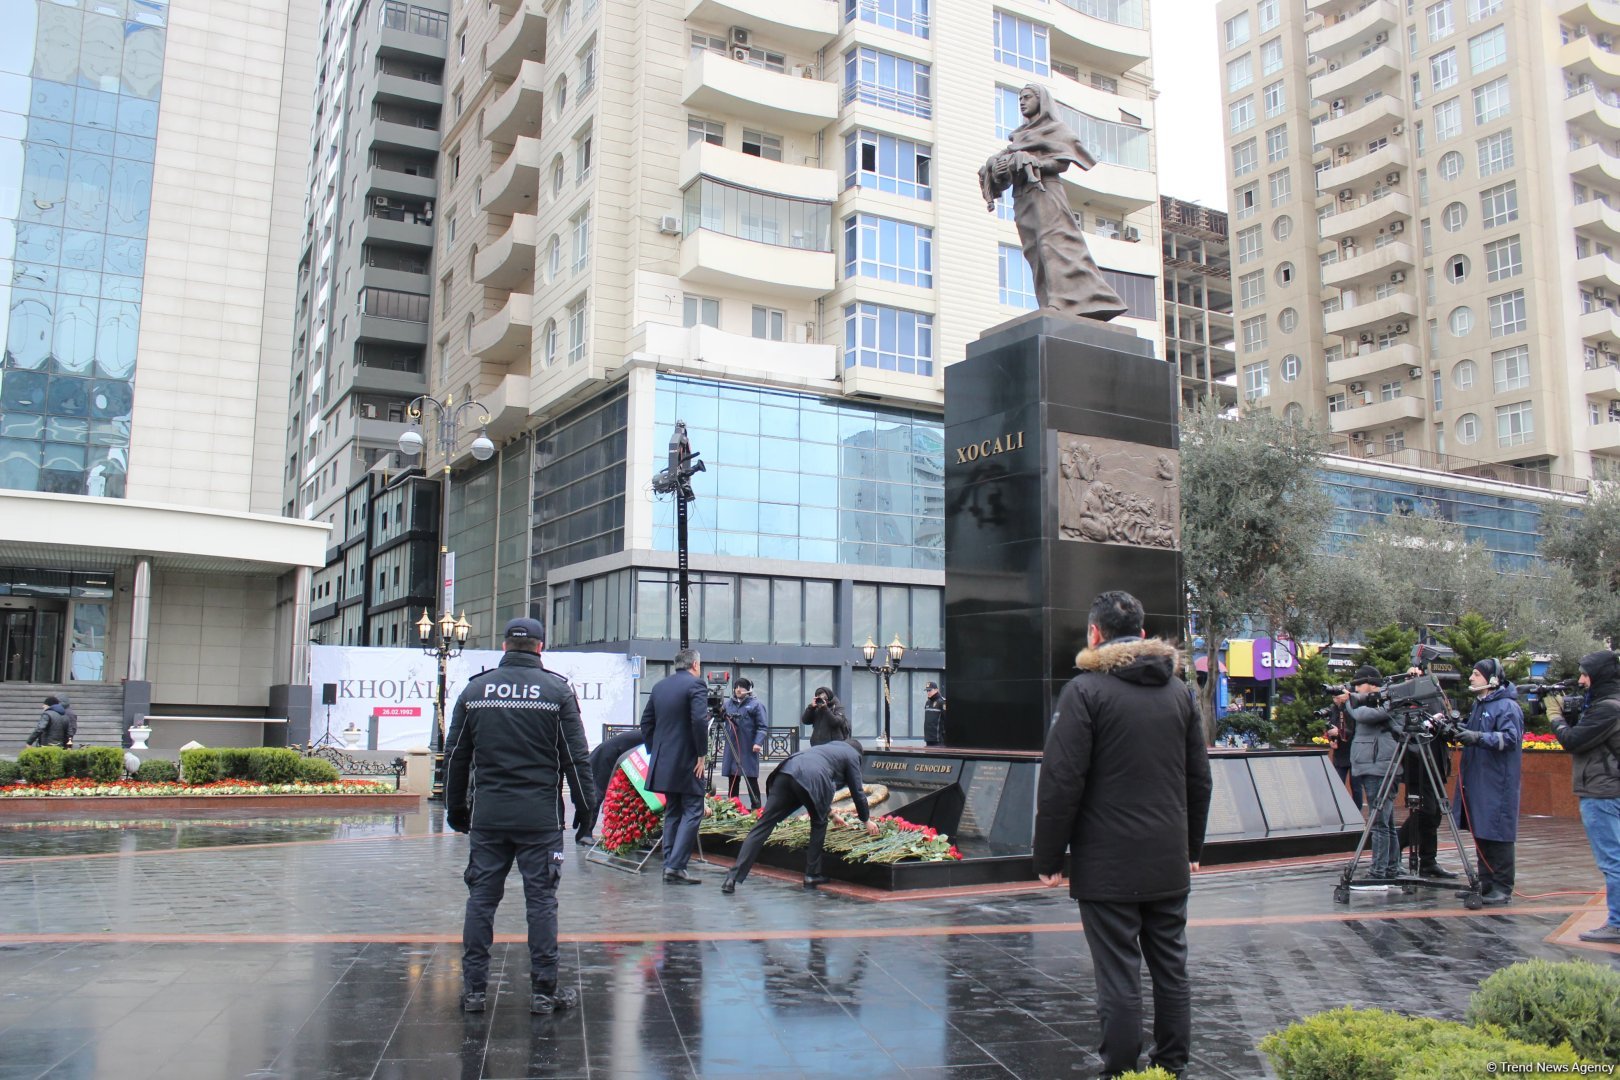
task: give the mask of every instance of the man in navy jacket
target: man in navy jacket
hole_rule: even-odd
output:
[[[653,687],[641,719],[641,730],[651,758],[646,787],[666,797],[663,832],[665,883],[695,885],[702,880],[686,871],[703,812],[708,723],[707,690],[701,675],[701,656],[696,650],[684,649],[675,655],[672,673]]]

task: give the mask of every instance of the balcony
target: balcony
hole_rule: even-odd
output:
[[[1380,33],[1385,34],[1385,41],[1400,23],[1396,6],[1388,0],[1377,0],[1353,14],[1337,17],[1337,21],[1329,20],[1329,25],[1307,35],[1307,48],[1310,53],[1323,57],[1336,55],[1352,44],[1358,44]]]
[[[414,372],[357,364],[353,371],[351,387],[356,391],[388,394],[412,398],[428,391],[427,376],[422,372]]]
[[[432,226],[414,215],[406,213],[399,219],[369,215],[364,220],[364,237],[365,242],[432,249],[434,235]]]
[[[1567,159],[1567,167],[1572,178],[1588,184],[1599,184],[1620,185],[1620,161],[1599,143],[1592,143],[1571,152]]]
[[[1577,259],[1574,265],[1576,280],[1583,285],[1590,285],[1620,295],[1620,264],[1608,256],[1600,254],[1596,254]]]
[[[1367,199],[1363,204],[1343,210],[1322,221],[1322,239],[1333,239],[1372,232],[1398,221],[1405,227],[1411,216],[1411,202],[1409,196],[1402,194],[1391,194],[1379,199]]]
[[[684,18],[717,26],[740,26],[760,34],[766,41],[791,53],[801,55],[814,54],[833,40],[839,32],[839,5],[832,0],[686,0]]]
[[[1056,56],[1082,59],[1085,64],[1106,71],[1126,72],[1146,62],[1150,55],[1150,36],[1148,30],[1109,21],[1083,12],[1073,0],[1058,0],[1054,3],[1035,5],[1029,14],[1050,27],[1052,52]]]
[[[769,125],[769,130],[818,131],[834,121],[838,114],[838,89],[834,83],[765,70],[706,50],[690,59],[684,76],[683,103],[697,111],[731,115]]]
[[[1324,332],[1347,337],[1357,336],[1359,331],[1374,331],[1392,325],[1406,325],[1409,329],[1418,312],[1416,294],[1404,291],[1332,312],[1324,317]]]
[[[416,60],[436,60],[442,63],[447,55],[447,42],[445,37],[414,33],[408,30],[383,27],[378,42],[378,54],[384,57],[395,57]]]
[[[810,300],[830,292],[834,286],[836,260],[833,253],[773,245],[726,235],[699,228],[685,236],[681,244],[679,274],[683,282],[747,290],[757,294],[797,300]]]
[[[1410,344],[1401,344],[1381,350],[1364,349],[1358,354],[1327,363],[1327,381],[1331,384],[1345,385],[1354,382],[1370,382],[1373,375],[1393,369],[1399,369],[1402,379],[1406,379],[1408,370],[1421,367],[1421,359],[1417,347]]]
[[[381,73],[378,78],[375,94],[376,101],[399,104],[443,106],[443,86],[437,82],[391,74]]]
[[[1583,90],[1566,98],[1563,105],[1564,118],[1567,123],[1585,132],[1589,137],[1598,139],[1611,138],[1620,132],[1620,96],[1611,91],[1601,91],[1595,86],[1589,86]]]
[[[543,115],[545,66],[533,61],[523,61],[516,78],[486,109],[484,135],[489,142],[501,144],[511,144],[520,136],[540,136]]]
[[[1585,230],[1610,242],[1620,241],[1620,212],[1597,200],[1593,199],[1575,206],[1572,212],[1572,219],[1574,227],[1579,230]]]
[[[1620,399],[1620,367],[1612,362],[1586,369],[1582,374],[1582,391],[1586,396],[1607,399]]]
[[[1311,97],[1323,100],[1360,98],[1383,83],[1401,74],[1400,57],[1392,47],[1384,44],[1366,56],[1336,67],[1330,62],[1326,71],[1309,80]]]
[[[1595,453],[1620,453],[1620,422],[1608,421],[1601,424],[1588,426],[1587,430],[1588,434],[1587,441],[1588,451]]]
[[[401,150],[438,155],[441,138],[439,129],[376,119],[373,124],[372,143],[373,148]]]
[[[736,334],[702,325],[686,328],[648,322],[638,329],[639,344],[632,340],[632,352],[643,352],[678,363],[703,365],[706,369],[725,370],[746,375],[762,375],[770,378],[828,382],[838,378],[837,351],[834,345],[808,342],[770,341]]]
[[[503,77],[516,77],[525,61],[543,64],[545,60],[546,26],[542,0],[521,0],[515,6],[513,16],[496,34],[486,47],[486,61],[490,73]]]
[[[1370,102],[1358,104],[1323,122],[1316,128],[1315,141],[1328,147],[1365,140],[1372,137],[1397,134],[1394,129],[1405,121],[1401,100],[1394,95],[1384,94]]]
[[[494,386],[479,392],[478,398],[488,409],[490,420],[486,428],[488,436],[498,443],[523,431],[529,419],[529,377],[522,373],[507,373]]]
[[[1582,77],[1612,84],[1620,81],[1620,55],[1600,46],[1596,33],[1570,40],[1559,48],[1558,63],[1567,76]],[[1616,41],[1610,40],[1611,49]]]
[[[1160,245],[1147,242],[1143,240],[1132,241],[1088,233],[1083,237],[1093,258],[1101,267],[1116,271],[1158,277],[1163,271],[1163,257]],[[1218,323],[1221,319],[1221,313],[1212,313],[1212,320]]]
[[[508,229],[486,248],[478,252],[474,260],[473,275],[475,280],[488,287],[527,292],[532,291],[536,261],[536,217],[531,214],[515,214]]]
[[[1610,0],[1555,0],[1554,6],[1557,17],[1576,24],[1586,24],[1590,27],[1601,25],[1605,27],[1620,30],[1620,4]]]
[[[1381,179],[1387,184],[1399,183],[1398,179],[1387,179],[1403,172],[1409,160],[1405,146],[1399,142],[1389,144],[1375,152],[1362,154],[1344,161],[1324,171],[1318,182],[1318,190],[1324,193],[1336,193],[1342,190],[1351,189],[1361,182]]]
[[[537,204],[541,163],[540,140],[532,137],[519,137],[506,160],[495,172],[484,180],[480,188],[483,209],[489,213],[506,214],[533,211]]]
[[[750,190],[793,198],[831,203],[837,198],[839,178],[835,170],[789,164],[746,154],[705,142],[698,142],[684,152],[680,160],[679,187],[684,190],[701,175]]]
[[[382,195],[411,200],[430,200],[436,197],[437,189],[436,180],[431,177],[374,166],[367,170],[363,191],[372,196]]]
[[[1349,14],[1351,10],[1360,5],[1358,0],[1307,0],[1306,10],[1323,16],[1324,20],[1330,20],[1337,16]]]
[[[1398,425],[1424,418],[1426,410],[1425,399],[1413,396],[1402,396],[1388,400],[1375,400],[1369,404],[1329,414],[1329,424],[1332,434],[1344,434],[1348,432]]]
[[[1620,352],[1620,315],[1610,308],[1604,307],[1581,314],[1577,325],[1582,341],[1600,346],[1606,344],[1610,347],[1610,351]]]
[[[397,448],[399,437],[414,425],[406,422],[377,419],[359,418],[355,425],[355,438],[366,445]]]
[[[1415,268],[1416,255],[1411,245],[1403,242],[1393,242],[1356,256],[1322,266],[1322,284],[1337,288],[1343,288],[1360,283],[1371,283],[1397,280],[1390,275],[1398,273],[1409,274]]]
[[[429,337],[429,323],[367,315],[362,315],[359,320],[359,328],[356,340],[362,342],[426,347]]]
[[[532,297],[527,293],[513,292],[501,309],[472,326],[468,350],[484,362],[511,364],[516,361],[527,361],[531,351],[533,334],[532,311]]]
[[[1088,171],[1072,166],[1062,174],[1071,206],[1078,210],[1093,209],[1099,204],[1129,213],[1157,205],[1159,201],[1157,178],[1153,172],[1129,168],[1108,162],[1101,162]]]
[[[362,265],[359,277],[362,287],[372,287],[425,295],[431,292],[431,278],[428,271],[428,261],[423,259],[420,272],[373,265]]]

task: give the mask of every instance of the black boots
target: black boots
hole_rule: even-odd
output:
[[[577,1004],[577,992],[572,988],[558,989],[555,981],[543,981],[532,984],[531,1014],[547,1014],[572,1008]]]

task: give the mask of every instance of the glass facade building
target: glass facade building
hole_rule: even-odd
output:
[[[1494,557],[1499,571],[1516,572],[1530,569],[1539,558],[1539,531],[1546,504],[1533,499],[1393,478],[1359,474],[1330,468],[1322,471],[1322,481],[1335,506],[1326,541],[1329,551],[1345,551],[1367,526],[1390,515],[1416,513],[1461,525],[1468,542],[1481,541]]]
[[[41,0],[8,4],[7,32],[0,41],[0,323],[5,352],[0,372],[0,488],[118,497],[124,495],[160,91],[166,42],[167,4],[162,0],[117,0],[90,8]]]

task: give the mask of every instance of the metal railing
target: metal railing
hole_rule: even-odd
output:
[[[1388,449],[1375,442],[1358,443],[1347,439],[1331,439],[1329,445],[1329,455],[1378,463],[1419,468],[1488,480],[1510,483],[1572,495],[1586,495],[1590,489],[1590,482],[1586,479],[1534,469],[1526,469],[1506,463],[1496,463],[1455,455],[1405,447]]]

